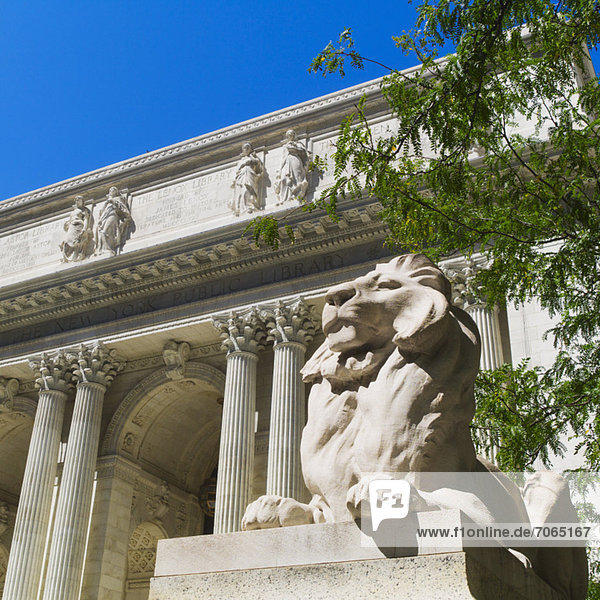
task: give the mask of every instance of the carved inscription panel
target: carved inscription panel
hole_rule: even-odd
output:
[[[11,273],[24,271],[36,267],[50,264],[61,260],[60,244],[63,236],[63,220],[60,219],[49,223],[38,225],[17,233],[0,237],[0,276]]]
[[[234,168],[228,168],[217,172],[182,181],[132,196],[132,215],[138,228],[134,237],[139,238],[172,228],[203,222],[210,228],[210,221],[216,218],[225,217],[230,213],[227,203],[231,194],[230,181]]]

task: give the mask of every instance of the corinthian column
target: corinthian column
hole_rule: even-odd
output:
[[[53,357],[46,355],[29,359],[29,363],[36,375],[36,385],[39,389],[39,397],[20,496],[13,538],[9,558],[3,596],[4,600],[20,600],[37,598],[43,564],[45,546],[48,532],[53,489],[56,472],[61,433],[66,399],[72,375],[69,362],[61,352]]]
[[[303,486],[300,459],[300,447],[301,433],[305,423],[305,392],[299,369],[304,365],[306,346],[314,336],[316,323],[311,313],[312,308],[305,304],[302,298],[288,303],[281,302],[272,310],[267,309],[263,313],[270,337],[274,340],[274,361],[266,493],[301,500]]]
[[[43,598],[47,600],[75,600],[79,599],[86,539],[91,507],[91,502],[100,431],[102,408],[105,391],[123,365],[103,345],[97,345],[90,349],[82,346],[78,353],[72,357],[75,377],[77,381],[75,403],[68,441],[56,512]]]
[[[495,369],[503,364],[503,360],[499,322],[496,310],[487,306],[486,303],[481,300],[466,307],[466,310],[476,323],[481,335],[481,346],[480,369],[485,370],[491,370]]]
[[[453,303],[467,312],[475,322],[481,335],[481,347],[480,370],[492,370],[504,364],[499,322],[496,308],[488,306],[487,302],[475,285],[474,279],[478,271],[485,267],[485,260],[476,261],[470,260],[461,263],[457,263],[441,268],[453,286]]]
[[[223,349],[227,350],[227,366],[224,396],[216,497],[214,533],[222,533],[239,531],[243,514],[249,501],[254,459],[254,450],[257,354],[264,346],[266,335],[264,324],[254,309],[246,314],[233,313],[227,317],[213,317],[213,324],[221,333],[223,339]]]
[[[453,290],[453,303],[467,312],[473,319],[480,333],[481,341],[480,370],[493,370],[502,365],[504,361],[498,315],[496,307],[490,307],[475,284],[475,276],[479,270],[486,267],[486,261],[482,256],[477,259],[460,262],[454,261],[454,264],[441,268],[452,284]],[[488,428],[482,427],[472,431],[478,451],[483,453],[489,460],[494,461],[496,453],[496,443],[494,437],[494,431]]]

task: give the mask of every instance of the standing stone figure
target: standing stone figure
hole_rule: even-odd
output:
[[[130,236],[135,231],[135,227],[127,201],[126,194],[120,192],[117,188],[113,186],[109,190],[105,204],[100,213],[96,230],[96,254],[108,253],[113,256],[121,252],[125,243]]]
[[[90,256],[94,251],[93,218],[91,211],[84,204],[84,198],[80,195],[75,197],[75,202],[67,220],[64,225],[64,229],[66,233],[64,238],[60,245],[63,256],[63,262],[72,262],[84,260]]]
[[[259,159],[250,143],[244,143],[242,147],[242,151],[240,159],[238,163],[234,179],[231,184],[233,191],[233,197],[229,205],[235,216],[260,210],[263,208],[261,198],[261,183],[264,170],[262,161]]]
[[[276,178],[275,187],[275,191],[277,195],[277,206],[292,200],[302,201],[308,188],[308,182],[307,175],[309,160],[307,149],[297,140],[295,131],[291,129],[285,133],[286,142],[284,146],[281,166]]]

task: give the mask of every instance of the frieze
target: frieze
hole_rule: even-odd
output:
[[[94,308],[92,302],[86,304],[86,313],[62,317],[56,315],[53,320],[0,334],[0,344],[9,345],[105,323],[192,303],[199,302],[268,284],[276,283],[330,271],[346,266],[343,254],[337,252],[316,257],[293,261],[287,261],[280,264],[254,271],[246,269],[233,276],[221,277],[212,281],[178,290],[171,290],[152,295],[152,286],[146,287],[147,297],[134,301],[119,303],[117,291],[113,296],[113,305]],[[62,310],[51,313],[45,311],[44,316],[48,317]],[[7,318],[5,328],[11,323]],[[20,318],[12,321],[18,323]]]
[[[344,214],[337,224],[332,223],[326,218],[320,219],[317,224],[301,223],[298,227],[296,245],[283,247],[276,255],[268,249],[261,249],[243,239],[171,257],[89,278],[76,282],[6,300],[0,302],[0,313],[7,316],[5,327],[24,321],[27,316],[47,312],[50,307],[55,311],[69,311],[85,297],[87,306],[104,302],[114,303],[116,294],[122,292],[130,297],[140,291],[146,295],[153,290],[183,286],[187,282],[200,279],[204,280],[271,261],[275,258],[285,261],[286,257],[300,256],[309,248],[314,251],[321,245],[331,246],[348,241],[356,241],[366,236],[383,235],[386,229],[376,217],[381,205],[375,203],[360,209],[353,209]],[[228,289],[219,292],[218,282],[198,289],[199,300],[236,291],[234,281]],[[319,268],[314,263],[307,273],[295,267],[292,276],[284,271],[279,278],[266,276],[261,280],[261,284],[279,281],[312,273]],[[54,316],[59,317],[59,312],[52,312]],[[80,328],[87,323],[79,323]],[[65,328],[73,329],[76,325]]]
[[[123,373],[139,371],[155,367],[164,367],[164,359],[162,355],[155,355],[133,360],[127,362],[125,367]],[[213,343],[202,346],[194,347],[190,349],[190,360],[208,356],[213,356],[222,354],[221,345],[220,343]],[[19,388],[23,390],[23,385]]]

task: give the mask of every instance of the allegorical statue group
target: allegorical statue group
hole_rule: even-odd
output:
[[[86,208],[83,196],[76,196],[73,207],[64,226],[65,234],[60,246],[64,262],[74,262],[81,261],[95,255],[107,255],[112,256],[120,254],[126,242],[135,230],[135,224],[131,214],[131,209],[127,192],[111,186],[97,218],[94,214],[95,203]],[[265,173],[264,163],[257,155],[251,144],[247,142],[243,144],[231,186],[233,193],[228,205],[235,217],[264,210],[263,180]],[[305,198],[309,185],[309,153],[303,144],[297,140],[297,135],[293,129],[286,131],[280,166],[275,179],[276,207],[293,201],[302,202]]]
[[[231,186],[233,193],[229,206],[235,216],[246,214],[251,214],[264,208],[263,180],[265,171],[264,164],[257,155],[250,143],[243,143],[241,154]],[[274,187],[277,198],[276,205],[281,205],[290,201],[303,201],[309,186],[308,176],[309,164],[309,154],[304,145],[298,141],[295,131],[291,129],[285,133],[285,139],[280,167],[277,173]]]
[[[64,262],[74,262],[83,260],[93,255],[99,255],[106,254],[112,256],[119,254],[127,240],[135,230],[135,226],[131,213],[126,191],[120,191],[115,187],[111,187],[95,224],[94,211],[94,203],[91,209],[85,206],[84,198],[80,195],[76,197],[74,205],[64,226],[65,236],[60,246]]]

